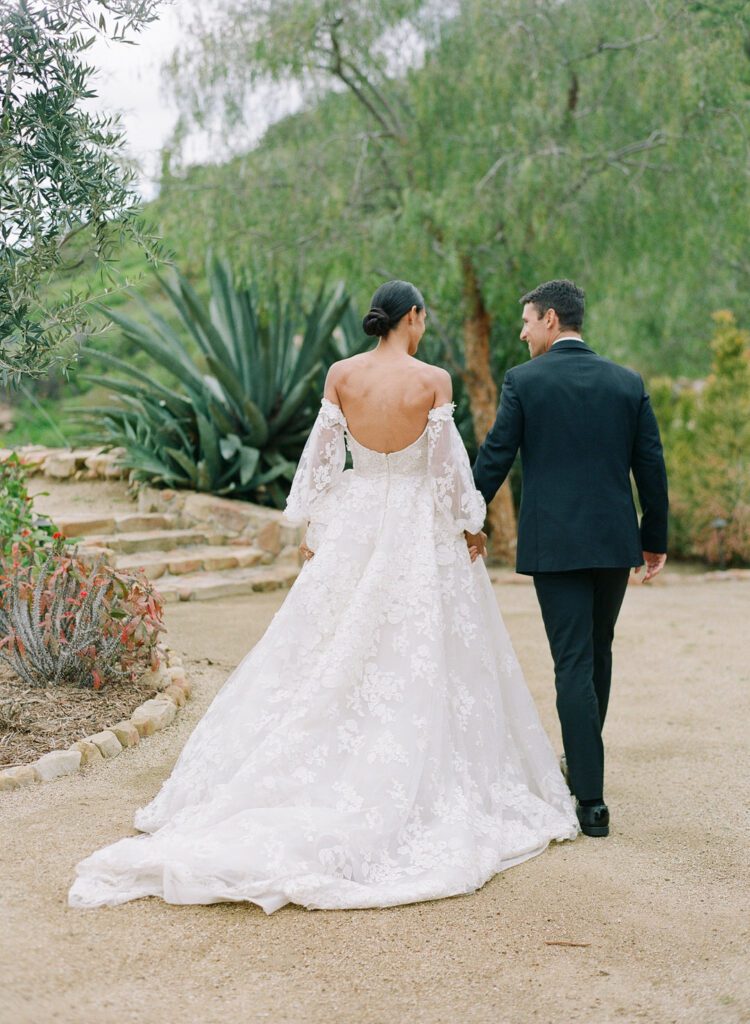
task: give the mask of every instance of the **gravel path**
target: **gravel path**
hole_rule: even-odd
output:
[[[155,898],[84,912],[66,906],[75,863],[94,849],[132,833],[132,811],[149,800],[173,765],[187,736],[234,664],[258,640],[284,596],[279,593],[169,607],[170,642],[189,660],[196,695],[174,725],[105,766],[32,789],[2,794],[0,821],[2,884],[0,892],[0,1022],[9,1024],[111,1020],[156,1024],[250,1024],[257,1021],[296,1024],[473,1024],[574,1021],[720,1024],[750,1020],[750,981],[748,977],[747,732],[750,667],[748,635],[749,584],[738,582],[698,584],[667,577],[665,584],[630,588],[618,627],[613,693],[607,727],[607,797],[614,821],[610,837],[552,846],[542,855],[491,879],[480,891],[466,896],[377,910],[309,911],[289,904],[269,917],[255,905],[170,906]],[[548,651],[533,590],[526,585],[496,586],[498,599],[546,727],[559,747]]]

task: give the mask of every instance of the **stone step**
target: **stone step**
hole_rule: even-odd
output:
[[[208,529],[171,529],[163,530],[138,531],[103,535],[86,536],[86,546],[104,548],[122,554],[144,551],[160,551],[169,552],[175,548],[190,545],[204,545],[217,546],[226,544],[228,540],[227,535],[221,532]]]
[[[138,513],[109,516],[93,513],[89,514],[64,515],[56,518],[56,524],[64,536],[68,538],[98,536],[110,534],[168,530],[176,527],[176,517],[168,514],[154,513]]]
[[[267,591],[290,587],[296,579],[300,570],[299,565],[275,564],[264,568],[240,568],[211,573],[206,572],[190,574],[179,577],[162,577],[159,581],[157,588],[165,603],[171,603],[179,601],[203,600],[249,594],[254,592]]]
[[[142,568],[151,580],[159,579],[168,573],[175,576],[196,573],[203,571],[214,572],[228,569],[254,567],[270,557],[266,552],[253,546],[219,545],[189,546],[165,551],[146,551],[116,555],[114,562],[117,568],[123,570]]]

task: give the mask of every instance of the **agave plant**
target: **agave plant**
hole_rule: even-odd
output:
[[[160,277],[159,282],[174,307],[183,332],[177,331],[139,296],[145,324],[112,309],[101,310],[120,327],[126,338],[172,377],[175,384],[163,383],[118,357],[98,350],[92,354],[128,379],[88,375],[86,379],[117,392],[119,405],[88,409],[84,417],[97,428],[92,440],[125,449],[124,463],[138,479],[253,500],[282,507],[304,442],[316,417],[326,365],[342,351],[352,352],[350,300],[341,283],[330,290],[322,286],[306,311],[298,286],[293,286],[285,302],[277,285],[272,286],[267,303],[262,302],[254,282],[236,283],[225,260],[208,257],[207,274],[211,297],[207,307],[184,276],[176,272],[172,283]]]

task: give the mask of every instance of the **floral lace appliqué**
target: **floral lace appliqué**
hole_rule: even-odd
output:
[[[231,673],[186,742],[171,774],[133,820],[143,834],[122,839],[81,860],[68,900],[71,906],[93,907],[155,894],[172,903],[255,902],[269,914],[290,901],[311,908],[382,907],[472,892],[503,868],[541,852],[551,840],[573,838],[579,829],[574,807],[526,686],[482,559],[471,562],[462,530],[480,530],[486,513],[448,402],[429,412],[424,434],[402,451],[388,454],[370,451],[352,437],[339,407],[324,399],[296,471],[285,513],[287,521],[308,524],[308,542],[314,550],[264,634]],[[344,469],[347,443],[354,468]]]

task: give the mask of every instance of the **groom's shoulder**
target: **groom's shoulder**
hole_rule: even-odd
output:
[[[547,361],[547,354],[536,358],[532,358],[524,362],[508,368],[505,373],[505,379],[512,384],[522,382],[528,379],[547,372],[551,368],[551,364]]]
[[[643,379],[639,371],[632,367],[620,363],[607,357],[596,354],[596,358],[598,362],[606,372],[615,375],[622,381],[638,387],[643,386]]]
[[[515,380],[522,379],[529,371],[534,372],[534,363],[539,361],[536,360],[531,359],[525,362],[516,365],[506,369],[505,376],[506,379]]]
[[[537,375],[554,374],[559,371],[560,364],[556,362],[555,354],[548,352],[538,357],[530,359],[507,369],[505,376],[515,382],[527,379]],[[615,361],[590,350],[585,358],[593,359],[594,363],[604,371],[619,375],[624,379],[628,379],[634,382],[642,382],[642,377],[638,370]],[[571,367],[576,366],[572,362]]]

